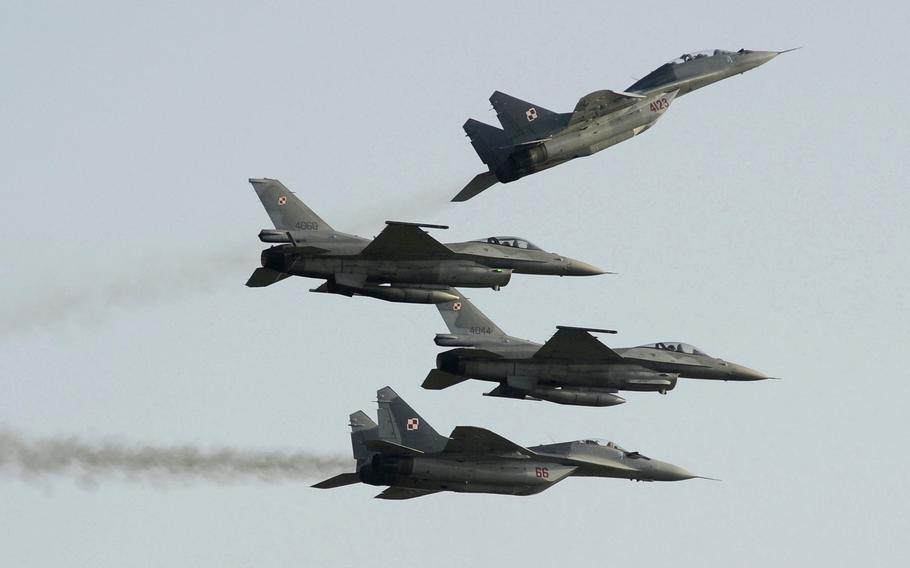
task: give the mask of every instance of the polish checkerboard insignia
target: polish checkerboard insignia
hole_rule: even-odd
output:
[[[409,420],[408,418],[406,425],[406,429],[409,431],[414,431],[418,430],[419,426],[419,419],[417,418],[410,418]]]
[[[538,114],[536,108],[532,107],[526,111],[526,116],[528,121],[531,122],[537,119],[538,118]]]
[[[452,306],[453,311],[457,311],[461,310],[462,306],[461,302],[454,302]]]
[[[278,205],[281,206],[285,205],[287,202],[287,197],[283,195],[278,198]]]

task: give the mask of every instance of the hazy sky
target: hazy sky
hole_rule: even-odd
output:
[[[0,159],[5,187],[0,215],[0,427],[33,437],[78,436],[83,440],[350,456],[347,415],[358,408],[375,414],[375,389],[389,384],[442,433],[457,425],[485,426],[523,445],[598,436],[722,480],[648,484],[606,479],[570,479],[535,497],[441,494],[402,503],[373,500],[379,488],[360,485],[322,492],[301,481],[47,477],[27,482],[5,469],[0,479],[0,562],[5,566],[362,566],[390,562],[405,566],[593,564],[705,566],[894,566],[907,562],[910,455],[907,450],[910,235],[907,5],[903,3],[592,3],[321,4],[165,3],[161,4],[6,2],[0,8]],[[581,408],[480,397],[491,385],[472,381],[439,393],[419,388],[438,351],[431,338],[445,328],[434,307],[309,294],[316,281],[293,278],[263,290],[242,286],[259,259],[258,229],[271,226],[246,178],[278,177],[334,227],[371,237],[390,218],[452,225],[433,234],[448,242],[509,233],[620,274],[578,280],[517,275],[503,291],[472,290],[471,299],[510,334],[543,341],[558,323],[616,328],[612,346],[678,339],[785,380],[750,384],[683,381],[668,396],[629,392],[625,406]],[[684,97],[647,134],[598,154],[492,190],[465,204],[447,202],[482,166],[460,128],[467,117],[496,123],[487,98],[495,88],[559,112],[593,89],[620,89],[680,53],[708,48],[776,50],[806,46],[755,70]]]

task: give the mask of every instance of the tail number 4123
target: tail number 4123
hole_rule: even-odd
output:
[[[650,102],[650,109],[652,112],[656,112],[668,109],[669,103],[666,98],[661,98],[661,99]]]

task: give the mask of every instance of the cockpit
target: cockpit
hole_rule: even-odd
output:
[[[587,439],[585,440],[581,440],[580,443],[587,446],[608,448],[617,450],[625,453],[629,453],[623,448],[611,441],[600,439]]]
[[[658,342],[650,344],[639,346],[643,348],[651,348],[692,355],[704,356],[708,356],[708,354],[692,345],[686,343],[676,342]]]
[[[717,49],[713,50],[706,50],[684,54],[668,63],[672,64],[679,64],[707,57],[722,55],[733,55],[733,52]],[[737,53],[746,53],[746,50],[741,50]]]
[[[485,239],[480,239],[473,242],[504,246],[527,250],[543,250],[527,240],[522,238],[511,236],[499,236],[497,237],[489,237]]]

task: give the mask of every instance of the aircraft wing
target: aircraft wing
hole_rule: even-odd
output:
[[[438,493],[440,491],[434,490],[428,490],[399,487],[390,487],[375,497],[376,499],[401,500],[410,499]]]
[[[449,436],[449,440],[442,453],[452,453],[474,455],[491,455],[495,456],[519,454],[528,457],[536,456],[534,452],[488,430],[482,428],[466,426],[460,426],[455,428]]]
[[[452,250],[430,236],[420,227],[448,228],[444,226],[404,223],[387,221],[387,227],[360,253],[365,256],[398,257],[425,257],[454,256],[455,254]]]
[[[587,330],[579,328],[559,327],[558,331],[531,357],[538,359],[574,359],[592,361],[619,361],[623,357],[599,341]]]
[[[589,94],[581,98],[577,103],[569,123],[569,126],[601,116],[622,108],[644,97],[636,94],[618,92],[610,90],[601,90]]]

